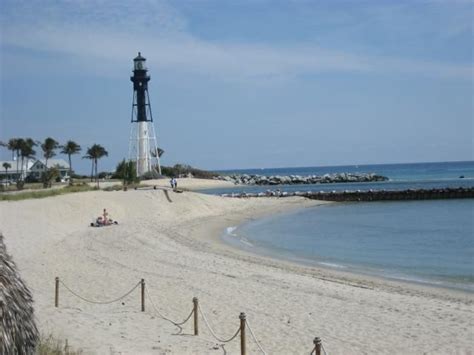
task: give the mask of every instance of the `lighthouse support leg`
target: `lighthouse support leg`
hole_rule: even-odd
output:
[[[138,153],[137,176],[141,176],[148,171],[149,161],[148,137],[148,128],[147,122],[138,122]]]

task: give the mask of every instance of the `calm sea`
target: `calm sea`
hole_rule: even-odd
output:
[[[367,183],[344,183],[299,185],[265,186],[248,186],[238,185],[234,187],[208,190],[202,190],[202,192],[214,194],[237,193],[244,192],[251,193],[280,188],[283,191],[323,191],[384,189],[389,190],[402,190],[412,188],[469,187],[474,186],[474,161],[464,162],[426,163],[404,164],[368,165],[321,167],[280,168],[276,169],[254,169],[221,171],[220,174],[242,174],[277,175],[323,175],[327,173],[374,173],[388,177],[390,181]]]
[[[451,200],[353,203],[340,203],[305,209],[297,212],[260,219],[240,226],[229,226],[224,236],[226,241],[241,248],[306,264],[320,265],[347,271],[421,283],[436,286],[461,289],[474,292],[474,199]],[[278,186],[282,191],[392,189],[474,186],[474,162],[351,166],[252,170],[236,171],[240,173],[254,173],[270,175],[318,175],[335,172],[374,172],[391,178],[388,182],[357,184],[328,184],[289,186]],[[268,187],[239,187],[229,189],[207,190],[208,193],[222,193],[246,191],[265,191]]]

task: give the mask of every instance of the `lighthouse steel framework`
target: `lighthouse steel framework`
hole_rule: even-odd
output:
[[[146,60],[139,52],[137,57],[133,59],[134,63],[134,67],[133,74],[130,78],[133,83],[133,97],[131,118],[132,128],[131,126],[129,149],[129,160],[136,162],[136,170],[137,176],[141,176],[146,173],[152,171],[156,168],[159,174],[161,174],[160,157],[160,151],[157,146],[157,142],[148,90],[148,84],[150,77],[147,73]]]

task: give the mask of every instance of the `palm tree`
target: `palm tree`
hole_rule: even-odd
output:
[[[20,147],[19,149],[21,138],[10,138],[7,144],[7,149],[12,151],[12,159],[13,161],[16,153],[17,158],[19,157],[19,153]]]
[[[45,139],[45,141],[41,144],[41,148],[43,151],[43,155],[45,159],[45,165],[47,169],[48,167],[48,160],[56,155],[55,151],[58,147],[59,149],[59,144],[57,141],[50,137],[49,137]]]
[[[15,160],[15,154],[16,156],[16,171],[18,175],[19,166],[20,148],[22,139],[20,138],[10,138],[7,144],[7,149],[11,151],[12,153],[12,160]]]
[[[21,172],[20,176],[23,180],[24,160],[26,159],[28,164],[28,160],[34,158],[36,151],[32,148],[38,144],[31,138],[27,138],[25,139],[19,139],[21,163]]]
[[[8,169],[12,168],[11,167],[11,164],[7,163],[9,162],[4,162],[2,165],[5,170],[6,179],[8,180]]]
[[[93,146],[87,149],[87,153],[83,158],[91,159],[92,163],[91,177],[91,181],[92,181],[92,177],[94,173],[94,168],[95,170],[95,178],[97,183],[97,187],[99,187],[98,170],[98,160],[104,156],[108,156],[108,152],[101,145],[95,144]]]
[[[68,155],[69,163],[69,168],[70,166],[69,172],[70,180],[70,184],[72,184],[72,170],[71,155],[79,153],[81,151],[81,147],[76,142],[72,141],[67,141],[67,142],[62,148],[62,149],[61,153],[64,154]]]

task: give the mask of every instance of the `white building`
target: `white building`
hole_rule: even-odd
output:
[[[23,179],[29,178],[40,179],[42,173],[46,171],[45,159],[40,160],[25,160],[23,164],[23,170],[21,167],[21,160],[19,161],[17,167],[17,161],[13,160],[9,161],[0,161],[0,180],[17,180],[23,172]],[[63,179],[69,179],[69,164],[65,160],[61,159],[48,159],[48,168],[55,167],[59,170],[60,178]],[[7,163],[12,167],[6,171],[2,164]]]

